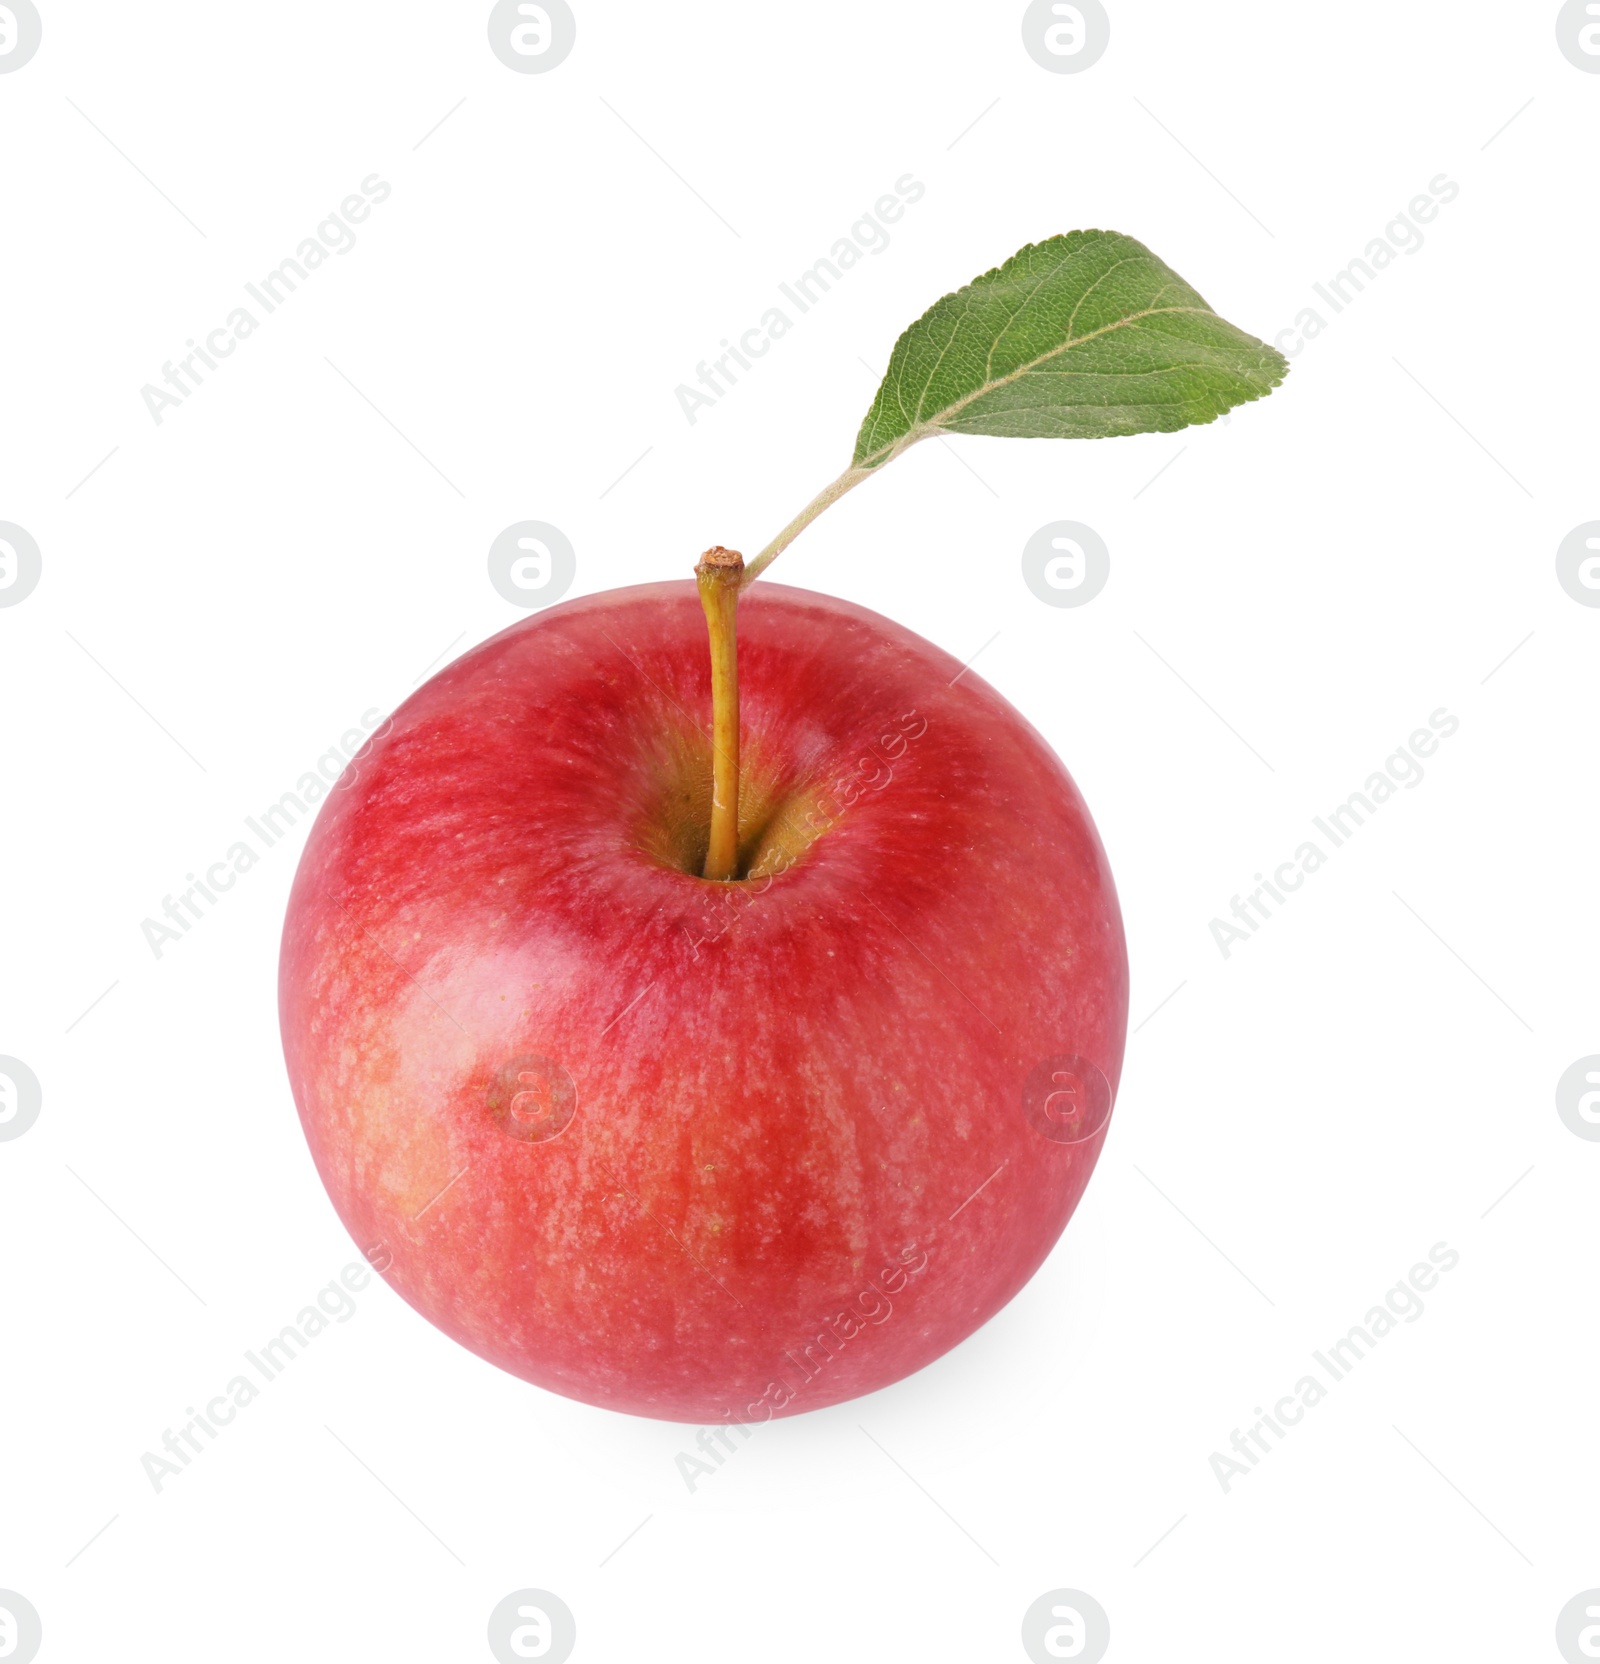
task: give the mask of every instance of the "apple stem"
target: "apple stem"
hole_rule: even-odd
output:
[[[739,841],[739,757],[740,737],[736,626],[738,597],[745,568],[741,553],[718,546],[704,552],[695,569],[701,601],[707,619],[711,654],[713,721],[713,788],[709,843],[703,874],[707,880],[728,881],[738,877]]]
[[[841,497],[872,474],[878,471],[878,467],[869,468],[852,465],[813,499],[743,570],[740,587],[748,587],[783,550],[819,515]]]

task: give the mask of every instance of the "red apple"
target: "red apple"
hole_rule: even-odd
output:
[[[624,589],[568,603],[518,623],[451,665],[410,698],[322,808],[294,882],[281,959],[281,1019],[289,1075],[316,1166],[342,1219],[399,1292],[435,1325],[488,1360],[538,1385],[599,1406],[678,1421],[751,1421],[820,1407],[890,1384],[942,1355],[1000,1310],[1035,1272],[1071,1216],[1101,1149],[1123,1052],[1128,978],[1120,917],[1105,854],[1074,783],[1034,729],[974,673],[895,623],[843,601],[763,582],[740,607],[742,880],[704,880],[711,765],[707,626],[692,582]]]

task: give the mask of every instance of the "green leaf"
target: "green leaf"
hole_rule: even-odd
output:
[[[917,441],[940,432],[1025,437],[1098,438],[1177,429],[1210,421],[1236,405],[1262,397],[1281,382],[1289,368],[1282,355],[1219,317],[1193,289],[1133,237],[1090,229],[1026,246],[1007,262],[940,300],[901,336],[856,444],[852,467],[872,470]]]

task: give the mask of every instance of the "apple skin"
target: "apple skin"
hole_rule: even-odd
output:
[[[704,823],[709,786],[710,654],[694,583],[622,589],[568,602],[515,624],[446,668],[403,704],[322,805],[293,884],[282,944],[279,1009],[289,1077],[319,1176],[356,1242],[414,1308],[467,1348],[531,1383],[597,1406],[680,1422],[758,1421],[832,1404],[896,1382],[961,1342],[1020,1291],[1067,1225],[1102,1147],[1125,1044],[1128,966],[1112,875],[1088,811],[1063,766],[1019,712],[947,654],[885,618],[839,599],[760,582],[739,605],[740,685],[747,806],[810,807],[815,841],[767,878],[714,886],[660,853]]]

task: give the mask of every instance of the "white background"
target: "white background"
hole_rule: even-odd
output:
[[[1557,586],[1555,546],[1596,507],[1593,159],[1600,85],[1557,51],[1554,6],[1113,3],[1111,49],[1083,74],[1047,74],[1022,50],[1020,4],[579,4],[577,49],[550,74],[515,75],[487,49],[485,5],[126,6],[45,0],[42,50],[0,85],[0,514],[39,540],[43,581],[0,621],[6,772],[0,1046],[40,1076],[44,1113],[0,1154],[1,1580],[43,1614],[43,1659],[488,1659],[487,1614],[512,1589],[552,1589],[577,1615],[577,1660],[1022,1660],[1021,1614],[1045,1590],[1086,1589],[1111,1617],[1110,1660],[1554,1660],[1557,1611],[1600,1579],[1593,1206],[1600,1154],[1556,1116],[1557,1077],[1600,1044],[1595,1008],[1595,650],[1600,618]],[[159,1495],[139,1460],[356,1257],[315,1178],[284,1079],[274,1018],[277,938],[302,828],[158,961],[139,928],[350,727],[519,614],[486,581],[487,545],[512,520],[553,521],[577,548],[576,594],[683,573],[710,542],[756,549],[843,465],[896,334],[934,300],[1030,241],[1082,225],[1139,236],[1236,323],[1268,339],[1312,305],[1328,320],[1275,395],[1203,430],[1090,444],[965,439],[923,445],[835,508],[783,556],[774,576],[879,609],[977,666],[1058,748],[1096,814],[1126,910],[1136,1027],[1101,1168],[1060,1246],[1016,1302],[949,1357],[873,1398],[771,1425],[691,1495],[673,1465],[693,1430],[596,1411],[522,1385],[448,1342],[379,1283]],[[927,195],[734,391],[690,426],[673,393],[908,171]],[[349,253],[331,259],[159,427],[139,394],[374,171],[393,186]],[[1442,706],[1461,730],[1269,923],[1225,960],[1207,927]],[[1285,1441],[1225,1493],[1209,1461],[1440,1241],[1461,1263]],[[1111,581],[1087,607],[1049,608],[1022,584],[1022,544],[1053,519],[1087,521],[1111,547]],[[1337,317],[1310,288],[1347,265],[1440,172],[1461,188],[1425,235]]]

